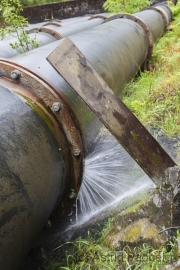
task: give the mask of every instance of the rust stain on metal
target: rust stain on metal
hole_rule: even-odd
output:
[[[1,68],[0,73],[1,85],[7,87],[10,91],[14,92],[23,97],[27,100],[27,104],[35,110],[42,118],[52,132],[55,136],[59,144],[59,147],[62,148],[63,155],[66,166],[66,176],[68,185],[67,189],[64,193],[63,201],[63,205],[66,205],[65,210],[72,204],[71,200],[69,203],[67,193],[68,195],[73,188],[77,194],[81,184],[83,169],[83,164],[84,154],[81,130],[78,122],[73,112],[67,102],[65,98],[43,78],[41,78],[36,74],[29,70],[8,60],[0,59]],[[11,77],[11,72],[16,69],[21,72],[21,77],[17,80],[13,80]],[[53,104],[57,102],[57,103],[61,104],[61,108],[58,112],[54,112],[53,108]],[[76,156],[74,154],[74,149],[80,149],[80,155]]]
[[[172,167],[176,165],[172,159],[146,129],[113,92],[95,70],[80,51],[72,42],[70,39],[66,38],[48,57],[47,59],[51,64],[72,87],[114,136],[127,151],[150,177],[156,181],[161,178],[167,168]]]
[[[63,38],[63,36],[59,33],[53,29],[52,29],[49,27],[44,27],[44,26],[39,29],[40,32],[44,32],[49,34],[53,36],[58,40]]]

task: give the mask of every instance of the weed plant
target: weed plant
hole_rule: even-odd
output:
[[[155,249],[145,243],[138,247],[131,248],[130,246],[126,245],[121,249],[115,249],[111,247],[108,248],[104,246],[103,240],[105,229],[100,234],[98,233],[99,238],[93,238],[89,231],[87,239],[83,239],[80,237],[73,241],[65,243],[67,247],[64,258],[56,261],[51,261],[45,269],[50,270],[105,270],[159,270],[166,265],[172,265],[177,258],[177,247],[176,240],[168,243],[167,247],[162,247],[159,249]],[[179,231],[178,233],[177,239],[179,236]]]
[[[2,21],[3,21],[2,25],[0,29],[0,40],[3,40],[7,36],[11,35],[11,36],[16,38],[16,41],[13,43],[9,43],[12,48],[16,50],[17,50],[18,53],[23,53],[33,48],[37,48],[39,46],[39,42],[37,42],[36,37],[34,38],[30,38],[30,37],[24,27],[24,26],[28,24],[27,20],[22,16],[21,17],[21,13],[23,9],[21,4],[19,0],[1,0],[0,10],[1,16]]]

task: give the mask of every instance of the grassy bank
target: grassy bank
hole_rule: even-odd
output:
[[[145,243],[139,246],[133,248],[126,245],[120,250],[117,250],[109,247],[107,248],[104,244],[105,237],[105,233],[109,225],[110,220],[105,226],[104,230],[100,232],[97,232],[97,238],[92,237],[91,233],[89,231],[87,239],[83,239],[80,237],[74,241],[65,243],[66,251],[63,257],[61,256],[59,260],[52,260],[46,263],[43,269],[50,270],[166,270],[164,269],[175,270],[174,266],[178,258],[177,242],[180,238],[180,234],[178,230],[177,237],[172,239],[172,241],[168,243],[166,247],[162,247],[158,249],[156,249],[149,245]],[[164,268],[165,266],[170,268]]]
[[[179,107],[180,99],[180,21],[180,16],[179,12],[180,8],[180,3],[176,8],[172,8],[174,16],[174,19],[169,28],[170,30],[163,36],[165,37],[159,39],[154,45],[153,55],[150,64],[149,71],[141,72],[140,76],[127,85],[125,90],[126,94],[123,101],[127,106],[145,126],[152,124],[156,127],[162,130],[169,136],[180,134],[180,105]]]

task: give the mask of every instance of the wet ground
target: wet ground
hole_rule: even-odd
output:
[[[20,270],[40,270],[47,269],[43,266],[48,260],[61,258],[64,249],[53,251],[54,248],[71,239],[71,238],[75,238],[81,235],[81,236],[85,237],[85,235],[88,229],[88,226],[95,226],[91,224],[85,224],[84,229],[82,225],[81,228],[76,227],[66,231],[68,232],[64,233],[64,229],[68,227],[73,221],[73,215],[69,216],[71,217],[67,216],[64,220],[57,221],[52,227],[48,228],[46,227],[38,239],[29,253],[22,266]],[[176,162],[180,161],[180,156],[178,153],[180,146],[180,136],[174,136],[169,138],[165,135],[163,131],[151,127],[150,131],[156,139]],[[103,226],[103,222],[106,221],[107,217],[99,223]],[[75,208],[74,211],[75,213]]]

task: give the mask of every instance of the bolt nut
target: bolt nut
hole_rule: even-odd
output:
[[[71,189],[71,192],[69,196],[70,199],[75,199],[76,198],[76,194],[74,189]]]
[[[58,112],[61,108],[61,104],[58,102],[54,102],[52,106],[52,110],[55,112]]]
[[[75,148],[73,151],[73,155],[75,156],[79,156],[81,152],[78,148]]]
[[[21,72],[18,70],[13,70],[11,73],[11,78],[14,79],[19,79],[21,75]]]

